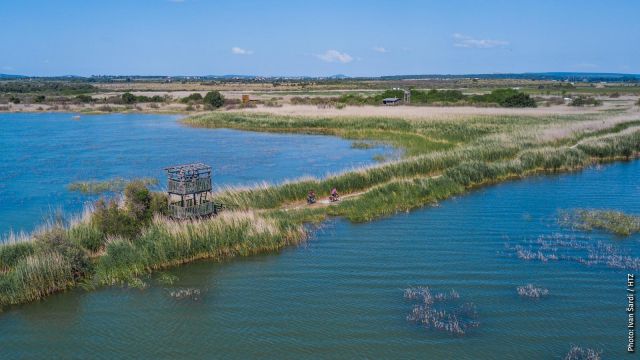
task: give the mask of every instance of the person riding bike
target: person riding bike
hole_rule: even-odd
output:
[[[330,194],[330,198],[329,196],[330,201],[338,201],[339,197],[339,195],[336,188],[335,187],[331,190]]]
[[[316,194],[314,190],[310,190],[308,193],[307,198],[307,202],[308,204],[312,204],[316,202]]]

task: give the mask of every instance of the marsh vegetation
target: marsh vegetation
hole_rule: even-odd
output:
[[[304,223],[321,221],[329,216],[341,216],[357,223],[434,203],[478,186],[537,173],[580,169],[595,162],[630,157],[640,149],[640,133],[617,127],[604,128],[597,131],[579,131],[581,121],[593,121],[599,118],[499,116],[479,116],[438,120],[427,120],[368,117],[317,118],[279,117],[263,114],[213,112],[183,120],[189,126],[276,132],[288,132],[335,135],[360,142],[382,142],[403,149],[403,158],[377,165],[334,174],[321,179],[305,178],[282,183],[240,188],[223,188],[213,196],[231,209],[214,218],[185,222],[174,221],[165,217],[166,198],[163,194],[150,192],[144,182],[133,182],[126,186],[123,200],[101,200],[82,219],[69,224],[55,224],[28,239],[0,246],[0,306],[30,301],[81,283],[87,287],[119,284],[140,285],[140,278],[155,270],[202,258],[219,258],[273,251],[306,239]],[[611,267],[638,269],[640,261],[605,245],[581,244],[578,250],[600,254],[596,259],[557,253],[544,241],[511,250],[521,258],[547,261],[564,258],[591,264],[604,264]],[[334,186],[343,194],[355,195],[330,207],[307,207],[303,205],[309,188],[319,193],[328,193]],[[567,134],[561,138],[545,136],[545,130],[559,126]],[[77,185],[78,190],[95,191],[114,186],[107,185]],[[557,239],[556,248],[562,249],[565,239]],[[570,248],[575,243],[565,243]]]
[[[595,229],[606,231],[619,236],[628,236],[635,233],[640,232],[640,216],[626,214],[622,212],[614,210],[582,209],[577,209],[570,211],[562,211],[559,216],[558,220],[561,225],[585,231],[591,231]]]
[[[574,344],[566,355],[565,354],[564,360],[598,360],[602,359],[602,352],[591,348],[586,348],[575,345]]]
[[[132,180],[128,180],[123,178],[115,178],[104,181],[82,181],[74,182],[68,185],[68,190],[80,192],[86,194],[99,194],[107,192],[122,192],[125,188]],[[158,184],[158,179],[154,178],[140,178],[134,180],[142,183],[146,186],[154,186]]]
[[[446,332],[453,335],[465,335],[470,329],[479,327],[478,315],[475,304],[468,302],[462,302],[458,293],[454,290],[447,292],[437,292],[428,287],[422,286],[408,288],[404,290],[404,298],[415,302],[410,312],[407,316],[407,321],[413,322],[422,326],[426,329],[431,329]]]
[[[519,286],[515,289],[520,297],[528,298],[537,299],[548,296],[549,294],[549,290],[544,288],[535,286],[532,284],[528,284],[523,286]]]
[[[594,240],[586,236],[568,235],[555,233],[551,235],[542,235],[534,239],[530,239],[526,240],[522,243],[514,244],[507,242],[505,246],[508,254],[525,261],[538,261],[546,263],[548,262],[565,261],[578,263],[587,266],[601,266],[614,269],[632,270],[636,270],[640,269],[640,258],[629,253],[615,244],[599,240]]]

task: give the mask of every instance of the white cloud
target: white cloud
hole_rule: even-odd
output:
[[[328,50],[325,52],[326,53],[314,55],[318,58],[326,62],[335,62],[348,63],[352,61],[353,61],[353,57],[346,53],[342,53],[336,50]]]
[[[389,51],[386,48],[378,46],[374,47],[373,46],[372,50],[380,53],[386,53]]]
[[[254,51],[245,49],[238,47],[232,47],[231,52],[236,55],[251,55],[254,53],[252,52]]]
[[[485,39],[478,39],[459,33],[453,34],[454,42],[454,46],[458,47],[471,48],[490,48],[501,47],[509,45],[509,42],[503,40]]]

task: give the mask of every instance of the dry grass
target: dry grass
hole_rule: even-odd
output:
[[[418,106],[348,106],[342,109],[332,108],[321,108],[310,105],[293,105],[288,104],[277,108],[260,107],[253,109],[247,109],[243,111],[250,112],[268,113],[272,115],[283,116],[326,117],[382,117],[410,119],[450,120],[461,119],[476,116],[502,116],[506,115],[529,116],[539,116],[582,114],[594,113],[593,109],[587,109],[564,106],[559,106],[532,108],[499,108],[489,107],[485,108],[464,106],[456,107]]]

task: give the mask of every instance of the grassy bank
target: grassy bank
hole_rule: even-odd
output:
[[[215,218],[189,222],[177,222],[157,214],[136,234],[128,237],[121,234],[106,234],[98,222],[96,213],[77,223],[66,227],[62,224],[57,224],[36,234],[28,241],[0,245],[0,309],[5,306],[38,300],[50,294],[78,285],[88,288],[115,284],[136,287],[143,282],[140,277],[155,270],[204,258],[221,258],[246,255],[277,250],[285,246],[297,243],[305,239],[306,233],[300,222],[284,213],[271,215],[267,217],[252,211],[228,211]]]
[[[402,159],[332,175],[322,179],[306,178],[275,185],[223,189],[213,195],[232,209],[217,217],[190,222],[176,222],[163,216],[166,199],[162,194],[149,192],[144,183],[136,182],[127,185],[122,203],[101,201],[96,204],[95,210],[73,224],[55,224],[26,240],[0,246],[0,307],[32,301],[79,284],[89,288],[116,284],[139,285],[143,276],[155,270],[199,259],[247,255],[274,250],[303,241],[306,235],[304,223],[321,221],[328,216],[343,216],[353,221],[362,222],[433,203],[476,187],[537,173],[580,169],[595,162],[628,158],[640,150],[640,133],[630,126],[614,126],[589,132],[572,133],[561,139],[547,139],[540,135],[550,126],[570,127],[588,119],[573,117],[484,117],[431,121],[378,118],[322,118],[272,117],[266,114],[215,113],[186,119],[185,123],[193,126],[261,131],[329,134],[351,139],[388,143],[406,150]],[[308,208],[303,201],[309,189],[325,195],[333,187],[353,196],[333,206]]]

